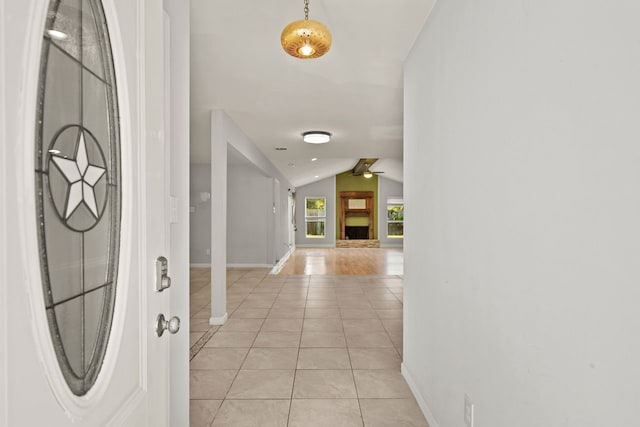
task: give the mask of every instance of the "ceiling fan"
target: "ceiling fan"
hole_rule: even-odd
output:
[[[352,176],[362,176],[367,179],[372,177],[374,175],[385,173],[381,171],[371,171],[370,168],[378,159],[376,158],[361,158],[352,170]]]

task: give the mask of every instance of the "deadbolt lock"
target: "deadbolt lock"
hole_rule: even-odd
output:
[[[171,279],[168,275],[168,262],[167,257],[161,256],[156,259],[155,268],[156,266],[156,285],[155,290],[160,293],[171,286]]]

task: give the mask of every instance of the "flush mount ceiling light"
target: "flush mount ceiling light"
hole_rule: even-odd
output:
[[[290,55],[302,59],[308,59],[317,58],[325,54],[330,49],[332,39],[329,30],[320,22],[308,19],[309,9],[309,0],[305,0],[304,5],[305,19],[292,22],[285,27],[281,35],[281,41],[283,49]]]
[[[312,144],[321,144],[329,142],[331,138],[331,133],[323,131],[309,131],[302,134],[304,142]]]

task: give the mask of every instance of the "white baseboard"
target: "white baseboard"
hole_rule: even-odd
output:
[[[287,252],[278,262],[273,268],[270,273],[274,275],[279,273],[282,268],[291,255],[295,250],[297,246],[292,246]]]
[[[424,398],[420,392],[415,381],[414,381],[413,377],[404,363],[401,363],[401,372],[403,376],[414,396],[428,423],[430,427],[439,427],[439,424],[427,404]]]
[[[296,244],[296,247],[301,248],[335,248],[335,243],[331,244]]]
[[[229,263],[228,265],[227,263],[227,268],[237,268],[241,269],[258,268],[271,268],[274,266],[271,264],[267,264],[239,263]]]
[[[228,318],[228,314],[226,313],[225,312],[224,316],[218,317],[210,317],[209,322],[209,324],[215,326],[220,325],[224,325],[226,322]]]
[[[192,263],[191,262],[190,267],[195,268],[209,268],[211,267],[211,263]]]

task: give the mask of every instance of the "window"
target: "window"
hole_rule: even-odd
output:
[[[404,210],[404,203],[402,198],[387,198],[387,238],[403,238]]]
[[[313,238],[321,238],[325,237],[326,207],[326,197],[307,197],[305,200],[305,213],[306,233],[306,237]]]
[[[114,64],[107,26],[101,0],[65,1],[51,0],[43,36],[36,121],[35,172],[36,192],[35,196],[38,219],[38,238],[44,302],[52,343],[64,378],[73,394],[80,396],[87,394],[98,378],[107,349],[116,299],[120,241],[121,193],[120,125]]]

